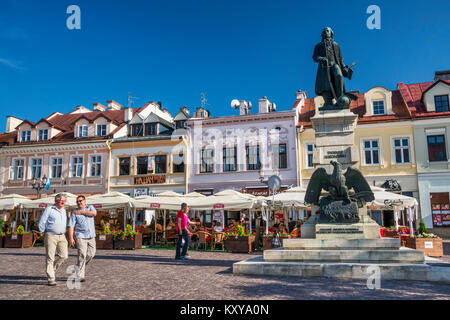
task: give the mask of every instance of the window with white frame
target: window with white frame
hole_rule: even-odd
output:
[[[280,144],[276,145],[272,145],[272,165],[274,169],[286,169],[287,167],[287,151],[286,144]]]
[[[364,140],[363,142],[364,154],[365,164],[368,165],[375,165],[380,164],[380,155],[379,142],[376,138],[372,140]]]
[[[48,140],[48,129],[39,129],[38,132],[38,141],[43,141]]]
[[[14,180],[23,180],[24,176],[24,159],[14,159],[13,162],[11,175],[11,179]]]
[[[107,134],[107,125],[105,124],[98,124],[97,127],[97,136],[106,136]]]
[[[21,142],[27,142],[31,141],[31,131],[29,130],[23,130],[25,131],[21,131]]]
[[[37,179],[41,178],[42,172],[42,159],[40,158],[32,158],[31,161],[31,179],[37,178],[35,179]]]
[[[201,160],[200,158],[201,164],[200,169],[200,173],[212,173],[213,171],[213,150],[211,149],[204,149],[202,150],[201,151]]]
[[[376,115],[383,115],[386,113],[385,110],[385,104],[384,100],[374,100],[373,102],[372,100],[373,110],[373,114]]]
[[[225,172],[236,171],[237,169],[237,156],[236,147],[227,147],[223,148],[223,171]]]
[[[246,152],[247,170],[258,170],[261,168],[260,155],[260,150],[259,146],[246,146]]]
[[[71,168],[70,173],[71,177],[82,177],[83,173],[83,157],[81,156],[73,156],[71,159]]]
[[[93,177],[97,177],[101,176],[102,157],[101,155],[92,155],[94,156],[90,156],[90,176]]]
[[[83,137],[88,137],[88,125],[80,125],[78,128],[78,137],[82,138]]]
[[[315,144],[306,144],[306,168],[312,168],[314,167],[313,160],[313,155],[315,147],[316,147]]]
[[[410,163],[410,147],[409,138],[404,137],[406,138],[395,138],[394,141],[394,146],[395,162],[398,164],[406,163]]]
[[[62,166],[63,158],[59,157],[61,158],[51,158],[50,165],[51,166],[50,175],[51,178],[61,178],[62,176]]]

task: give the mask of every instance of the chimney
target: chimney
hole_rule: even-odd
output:
[[[107,108],[103,105],[99,103],[93,103],[94,109],[92,110],[97,111],[105,111],[106,109]]]
[[[450,70],[444,70],[440,71],[436,71],[435,74],[434,80],[436,81],[441,80],[450,80]]]
[[[259,113],[265,113],[272,112],[276,111],[276,104],[270,102],[267,97],[263,97],[263,98],[259,100]]]
[[[188,114],[189,114],[189,110],[188,110],[187,106],[185,106],[180,109],[182,110]]]
[[[307,98],[307,93],[303,91],[300,91],[300,90],[296,92],[296,100],[303,100]]]
[[[250,109],[251,111],[252,106],[251,102],[248,102],[244,100],[240,100],[240,105],[239,107],[240,111],[240,115],[246,115],[250,114]]]
[[[158,109],[162,110],[162,102],[160,101],[159,101],[155,104],[160,108]]]
[[[202,107],[198,107],[196,111],[194,113],[194,117],[197,118],[208,118],[209,116],[209,111],[206,110]]]
[[[10,133],[16,130],[14,129],[21,124],[24,121],[20,119],[13,116],[8,116],[7,119],[6,128],[6,132],[4,133]]]
[[[131,121],[133,116],[133,109],[129,107],[127,107],[123,109],[124,111],[124,121],[127,123]]]
[[[109,100],[111,101],[107,101],[108,106],[108,110],[120,110],[122,106],[120,104],[113,100]]]

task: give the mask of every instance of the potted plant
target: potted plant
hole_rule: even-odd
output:
[[[97,232],[96,239],[96,248],[99,249],[108,249],[112,250],[114,247],[113,243],[114,239],[114,235],[111,231],[109,227],[110,226],[105,226],[103,231]]]
[[[24,227],[21,225],[17,227],[15,232],[7,232],[5,237],[5,241],[4,244],[5,248],[25,248],[32,247],[33,241],[33,237],[32,233],[28,232],[25,232]]]
[[[276,232],[269,232],[269,233],[263,235],[263,250],[273,249],[274,248],[278,248],[282,246],[283,239],[288,239],[290,234],[278,233],[278,238]]]
[[[5,222],[1,217],[0,220],[0,248],[4,248],[4,244],[5,234],[4,230],[5,228]]]
[[[431,233],[429,233],[422,219],[416,236],[407,238],[405,242],[405,246],[410,248],[419,250],[424,251],[425,255],[429,256],[438,257],[443,257],[443,246],[442,239],[435,235]]]
[[[235,231],[230,231],[226,232],[224,240],[224,245],[226,250],[230,252],[241,253],[249,253],[254,250],[255,242],[255,234],[250,234],[244,230],[244,228],[240,225],[238,225]]]
[[[397,238],[399,237],[399,233],[396,229],[395,226],[390,226],[392,227],[384,228],[383,231],[383,237]]]
[[[114,235],[114,249],[138,249],[142,248],[142,234],[138,232],[133,232],[132,230],[132,226],[128,224],[127,224],[126,228],[124,231],[120,230],[115,232]]]

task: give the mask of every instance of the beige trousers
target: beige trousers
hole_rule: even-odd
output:
[[[60,235],[57,235],[47,232],[44,239],[45,243],[46,253],[46,270],[47,276],[49,281],[55,281],[55,273],[59,268],[68,258],[68,243],[66,238],[64,234]],[[56,253],[58,256],[55,260],[55,255]]]
[[[77,239],[76,241],[78,252],[78,261],[77,265],[78,269],[78,275],[80,279],[84,279],[85,275],[85,270],[86,266],[92,259],[95,255],[96,251],[96,241],[95,237],[90,239]]]

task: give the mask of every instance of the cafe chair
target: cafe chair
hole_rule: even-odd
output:
[[[212,236],[209,232],[203,231],[198,231],[196,234],[198,238],[199,242],[199,244],[203,245],[205,250],[207,249],[207,245],[209,244],[211,249],[212,245],[211,246],[212,241]]]

